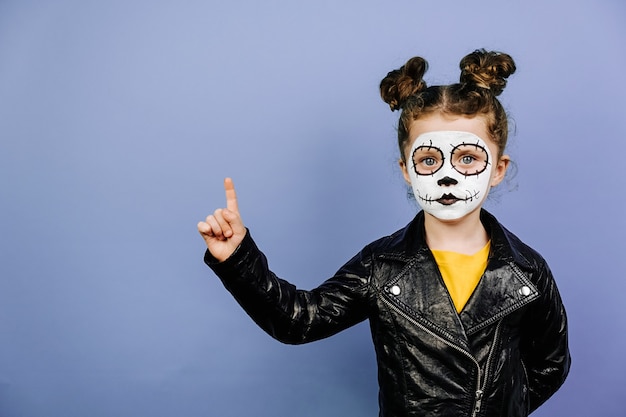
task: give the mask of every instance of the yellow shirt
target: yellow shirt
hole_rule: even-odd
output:
[[[481,250],[472,255],[468,255],[454,252],[437,250],[431,250],[433,254],[442,276],[445,284],[458,313],[460,313],[478,284],[486,268],[490,247],[490,240]]]

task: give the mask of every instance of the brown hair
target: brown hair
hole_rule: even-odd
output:
[[[398,125],[398,142],[402,160],[404,160],[404,150],[409,139],[409,129],[413,121],[432,113],[437,112],[468,117],[480,116],[484,118],[489,134],[498,147],[500,157],[504,151],[508,135],[508,122],[506,112],[497,97],[506,86],[506,79],[517,70],[513,59],[508,54],[480,49],[465,56],[460,63],[461,74],[459,83],[454,84],[428,87],[422,78],[428,67],[427,61],[420,57],[411,58],[401,68],[389,72],[380,84],[380,93],[383,100],[388,103],[392,111],[402,109]]]

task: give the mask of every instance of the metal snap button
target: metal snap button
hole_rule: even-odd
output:
[[[401,292],[401,290],[399,286],[395,285],[393,286],[392,286],[390,290],[391,294],[392,294],[396,296],[400,294]]]
[[[524,286],[519,289],[519,293],[524,296],[526,296],[530,295],[531,291],[531,290],[528,286]]]

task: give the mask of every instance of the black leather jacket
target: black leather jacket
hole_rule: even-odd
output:
[[[311,291],[298,290],[291,284],[276,277],[268,268],[266,259],[256,246],[248,233],[241,245],[229,259],[219,264],[207,251],[205,261],[216,273],[226,287],[256,323],[273,337],[285,343],[298,344],[325,338],[359,322],[369,319],[378,365],[380,417],[426,416],[457,417],[463,416],[516,417],[526,416],[551,396],[565,380],[571,363],[568,348],[566,314],[550,270],[542,257],[499,224],[495,218],[483,210],[480,218],[491,236],[491,251],[486,270],[473,294],[459,315],[456,311],[424,237],[424,215],[421,211],[408,226],[367,246],[339,270],[336,275]]]

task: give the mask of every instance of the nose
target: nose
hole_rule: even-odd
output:
[[[445,176],[437,181],[437,184],[440,186],[446,186],[455,185],[459,182],[457,180],[452,178],[448,176]]]

